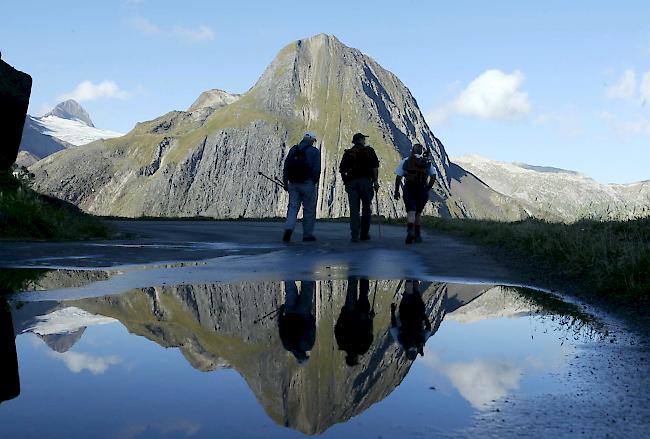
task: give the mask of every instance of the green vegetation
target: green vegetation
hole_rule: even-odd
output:
[[[584,220],[572,224],[554,223],[533,219],[509,223],[494,221],[426,218],[424,224],[428,227],[455,235],[469,238],[481,244],[499,248],[531,260],[539,269],[553,272],[562,278],[576,283],[583,292],[594,298],[605,301],[612,305],[620,305],[638,315],[646,315],[650,305],[650,219],[644,219],[621,222],[603,222]]]
[[[99,220],[82,212],[76,207],[71,204],[55,198],[42,195],[37,193],[30,188],[29,175],[24,169],[17,178],[12,172],[0,172],[0,239],[40,239],[55,240],[104,238],[108,236],[107,227]]]

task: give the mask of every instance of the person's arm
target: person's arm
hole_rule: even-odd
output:
[[[391,303],[391,327],[397,327],[397,321],[395,313],[396,309],[396,305],[395,303]]]
[[[433,164],[429,165],[431,166],[429,180],[427,187],[428,190],[432,189],[435,183],[437,175],[437,173],[434,167],[433,168]]]
[[[317,149],[316,148],[317,153],[315,155],[315,163],[313,167],[313,172],[314,182],[317,186],[319,181],[321,172],[321,151]]]
[[[394,195],[394,199],[399,200],[400,198],[400,191],[402,179],[402,177],[398,175],[397,174],[395,180]]]
[[[345,183],[346,181],[348,165],[348,156],[346,152],[344,152],[339,166],[339,172],[341,175],[343,182]]]
[[[292,151],[293,147],[288,151],[284,161],[283,172],[283,176],[282,180],[284,185],[284,189],[288,191],[288,171],[287,162],[290,155]]]
[[[375,192],[378,192],[379,188],[378,174],[379,168],[373,168],[373,185]]]

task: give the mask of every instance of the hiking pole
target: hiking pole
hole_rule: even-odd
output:
[[[374,317],[375,315],[374,309],[377,290],[378,280],[375,280],[375,285],[373,294],[373,298],[371,310],[371,316]]]
[[[279,312],[281,308],[282,307],[279,307],[277,308],[263,316],[253,321],[253,324],[256,324],[267,318],[272,315]]]
[[[393,297],[394,300],[395,298],[399,292],[400,288],[402,285],[404,281],[403,280],[399,280],[401,281],[399,282]]]
[[[285,185],[281,182],[278,180],[273,179],[260,171],[258,171],[258,175],[259,175],[265,178],[270,181],[286,190],[287,189]]]
[[[382,237],[381,230],[381,217],[379,207],[379,190],[377,190],[376,193],[376,212],[378,220],[378,233],[380,238]]]

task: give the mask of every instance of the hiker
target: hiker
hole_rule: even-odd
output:
[[[418,353],[422,356],[424,355],[423,349],[426,342],[432,333],[431,324],[426,313],[426,309],[422,297],[419,281],[413,280],[406,280],[403,295],[399,305],[399,313],[396,315],[397,305],[394,303],[391,304],[391,323],[390,332],[392,336],[404,350],[408,359],[413,360],[417,357]]]
[[[421,216],[426,204],[429,199],[429,195],[437,177],[437,173],[427,149],[417,142],[412,147],[410,155],[402,160],[395,171],[396,175],[394,193],[394,200],[400,200],[400,189],[402,186],[402,179],[406,179],[403,188],[403,198],[407,214],[407,231],[406,244],[418,243],[422,242],[421,231]]]
[[[315,281],[301,281],[300,293],[295,281],[285,281],[285,303],[280,307],[278,317],[279,334],[283,345],[285,349],[293,354],[299,364],[305,363],[309,358],[308,352],[313,348],[315,341],[316,322],[315,317],[314,303],[315,293]]]
[[[353,146],[344,152],[339,168],[348,196],[350,207],[350,225],[352,242],[365,241],[372,239],[369,234],[371,218],[371,212],[373,196],[379,189],[378,177],[379,161],[374,149],[365,143],[368,136],[357,132],[352,139]],[[360,218],[360,210],[362,206],[362,212]]]
[[[283,181],[285,190],[289,192],[289,201],[283,238],[283,242],[290,242],[301,204],[303,208],[303,242],[315,241],[314,230],[316,218],[317,192],[321,169],[321,158],[319,149],[313,146],[316,141],[316,135],[312,132],[306,132],[301,142],[290,149],[285,160],[283,171]]]
[[[346,351],[346,356],[345,361],[348,366],[352,367],[358,364],[358,357],[366,353],[373,341],[373,325],[374,311],[371,307],[368,296],[369,290],[369,280],[364,278],[360,279],[355,277],[348,278],[347,292],[345,302],[335,326],[335,335],[339,350]]]

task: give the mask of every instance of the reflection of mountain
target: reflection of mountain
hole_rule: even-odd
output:
[[[311,434],[322,432],[334,424],[356,416],[391,393],[405,377],[411,364],[388,335],[391,299],[398,282],[380,282],[376,299],[373,343],[367,353],[359,358],[360,364],[352,369],[346,365],[343,352],[338,350],[334,335],[334,326],[344,302],[347,284],[343,281],[319,282],[316,289],[316,311],[317,327],[316,342],[307,363],[301,365],[282,347],[276,320],[267,319],[255,324],[254,320],[278,307],[283,302],[283,288],[279,282],[162,287],[135,290],[122,295],[79,300],[69,304],[87,311],[118,319],[133,333],[141,335],[165,347],[178,347],[193,367],[205,371],[231,366],[243,376],[271,418],[280,424]],[[434,328],[438,327],[445,313],[446,289],[444,284],[431,284],[424,295],[427,312]]]

